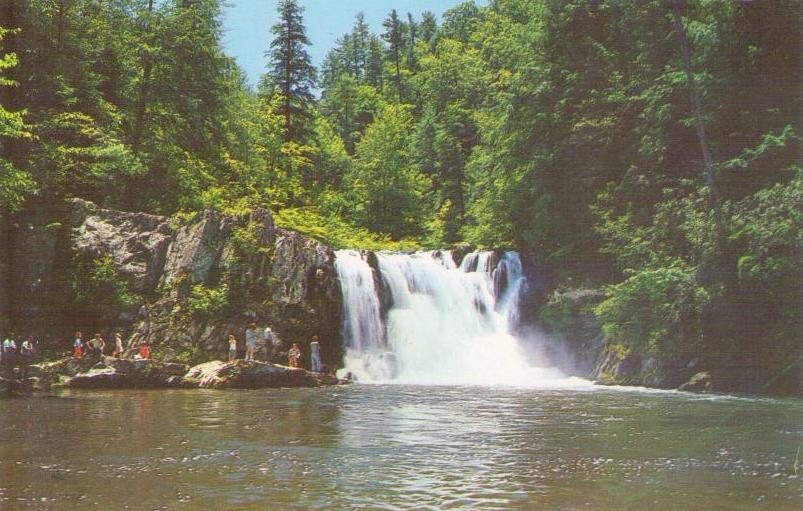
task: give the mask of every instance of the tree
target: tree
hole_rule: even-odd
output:
[[[25,194],[33,189],[34,184],[29,174],[18,168],[6,156],[6,150],[10,141],[28,138],[31,136],[24,122],[22,112],[16,111],[8,111],[0,104],[0,210],[5,209],[13,211],[21,205]],[[0,72],[18,65],[15,53],[8,53],[0,56]],[[16,87],[17,83],[0,74],[0,87]],[[9,29],[0,27],[0,42],[12,31]]]
[[[437,28],[437,23],[435,14],[430,11],[425,11],[422,15],[421,21],[419,24],[420,40],[424,41],[425,43],[430,44],[435,35]]]
[[[403,94],[401,72],[401,59],[404,45],[401,22],[396,10],[394,8],[389,15],[383,22],[383,27],[386,29],[382,36],[385,41],[388,45],[388,53],[394,67],[394,79],[397,95],[399,103],[403,101]]]
[[[412,117],[407,106],[396,104],[386,107],[373,124],[368,127],[364,136],[357,146],[355,168],[349,183],[357,199],[356,218],[360,224],[376,232],[387,233],[395,240],[422,233],[423,220],[427,214],[427,209],[423,207],[424,195],[429,186],[428,179],[411,165],[408,137],[412,127]]]
[[[408,37],[407,50],[407,66],[411,71],[415,73],[418,67],[415,50],[417,39],[418,26],[413,17],[409,12],[407,15],[408,19],[407,28]]]
[[[310,42],[306,35],[302,17],[303,9],[295,0],[280,0],[277,10],[280,16],[280,21],[272,27],[271,31],[274,36],[267,54],[270,60],[269,75],[282,97],[280,113],[284,119],[285,141],[302,141],[308,130],[307,123],[309,116],[310,105],[314,99],[311,91],[315,80],[315,71],[309,54],[305,48]]]
[[[356,16],[354,25],[351,36],[353,51],[353,58],[357,72],[355,78],[363,81],[369,72],[370,34],[368,24],[366,23],[364,12],[360,11]]]

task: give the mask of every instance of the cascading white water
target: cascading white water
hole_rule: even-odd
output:
[[[458,267],[449,251],[422,252],[411,254],[377,252],[378,276],[360,253],[353,251],[337,251],[336,266],[343,295],[344,317],[343,332],[346,351],[343,372],[349,372],[359,381],[373,381],[428,384],[531,384],[562,377],[556,369],[529,366],[513,334],[518,321],[519,299],[526,283],[518,253],[506,252],[497,264],[495,253],[488,251],[474,252],[465,256]],[[382,310],[382,303],[389,304],[388,310]]]
[[[363,379],[379,374],[389,376],[392,372],[391,360],[384,360],[388,354],[385,345],[385,335],[380,313],[380,302],[376,288],[373,270],[360,253],[352,250],[342,250],[337,252],[335,265],[340,283],[343,302],[343,320],[342,333],[346,340],[344,360],[344,366],[358,378]]]

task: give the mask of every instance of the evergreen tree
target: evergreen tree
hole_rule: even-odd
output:
[[[351,36],[354,57],[353,58],[356,68],[355,79],[363,80],[368,76],[369,72],[370,33],[368,25],[365,20],[364,11],[357,14]]]
[[[384,82],[383,79],[384,75],[383,71],[384,51],[381,39],[376,36],[372,35],[369,40],[368,65],[366,80],[368,84],[382,91]]]
[[[415,50],[417,39],[418,26],[413,17],[409,12],[407,15],[408,19],[407,30],[408,35],[407,52],[407,66],[414,74],[417,70],[417,62]]]
[[[286,141],[302,141],[307,133],[311,104],[314,98],[311,91],[315,80],[315,72],[310,56],[305,47],[311,44],[306,34],[302,16],[303,8],[294,0],[281,0],[277,9],[281,19],[271,30],[275,37],[271,42],[268,54],[270,61],[269,75],[282,97],[280,113],[284,119],[284,137]]]
[[[437,29],[437,23],[435,14],[430,11],[425,11],[422,15],[421,21],[419,24],[419,38],[426,43],[430,44],[434,37]]]
[[[403,96],[401,72],[401,61],[404,43],[403,41],[402,24],[396,10],[394,8],[387,18],[383,22],[383,27],[386,29],[382,36],[385,41],[388,45],[388,54],[394,69],[393,79],[395,84],[398,99],[399,103],[403,101]]]

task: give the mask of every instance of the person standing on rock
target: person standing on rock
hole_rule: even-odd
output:
[[[146,341],[142,341],[139,346],[138,355],[140,359],[145,360],[149,359],[150,357],[150,349],[148,344]]]
[[[245,360],[248,361],[254,361],[258,343],[260,342],[260,332],[258,331],[256,323],[251,322],[245,332],[246,347]]]
[[[310,346],[311,367],[312,371],[318,373],[322,372],[322,368],[319,339],[318,336],[313,336]]]
[[[283,343],[276,333],[272,331],[271,327],[266,327],[264,331],[264,341],[266,344],[266,351],[270,350],[268,353],[270,361],[275,363],[279,362],[281,355],[281,351],[283,347]]]
[[[2,356],[3,362],[7,367],[10,372],[13,372],[14,365],[17,352],[17,346],[13,334],[3,341],[2,347],[3,357]]]
[[[93,338],[89,341],[88,346],[88,352],[93,355],[100,357],[102,357],[105,346],[105,342],[102,337],[100,333],[96,333]]]
[[[124,351],[122,337],[120,331],[115,334],[115,348],[112,357],[117,358],[122,358],[123,352]]]
[[[299,367],[299,361],[302,355],[301,349],[297,343],[293,343],[291,348],[288,352],[288,363],[290,367],[297,368]]]
[[[34,357],[35,351],[32,337],[29,335],[21,345],[20,350],[20,377],[23,379],[27,379],[28,369]]]
[[[83,355],[83,351],[84,347],[82,339],[82,333],[79,331],[75,333],[75,339],[73,345],[73,358],[81,358]]]
[[[228,339],[229,346],[228,355],[228,361],[231,362],[235,360],[237,355],[237,342],[236,338],[233,334],[229,334]]]

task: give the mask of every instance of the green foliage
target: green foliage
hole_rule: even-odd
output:
[[[276,8],[281,20],[270,29],[274,36],[268,54],[272,63],[268,77],[281,96],[281,105],[278,112],[284,119],[284,141],[302,141],[307,127],[306,122],[313,97],[311,90],[315,80],[315,70],[311,63],[311,59],[305,48],[310,42],[306,35],[302,17],[303,9],[295,0],[281,0]]]
[[[607,339],[635,350],[665,357],[683,353],[690,353],[699,348],[701,340],[703,312],[712,299],[710,293],[698,283],[694,269],[678,265],[644,270],[635,273],[620,283],[610,286],[606,290],[608,298],[596,307],[595,311],[601,320],[603,332]]]
[[[88,322],[98,325],[104,325],[111,324],[121,312],[128,310],[135,306],[138,302],[137,296],[130,291],[124,277],[117,272],[113,259],[109,256],[105,256],[97,258],[78,254],[75,261],[70,284],[73,294],[72,305],[77,311],[77,316]]]
[[[391,105],[386,107],[379,117],[367,130],[357,147],[354,172],[348,177],[348,183],[356,200],[354,218],[362,225],[373,231],[388,234],[392,239],[397,240],[422,233],[422,220],[427,214],[422,202],[429,183],[427,177],[409,166],[409,146],[407,138],[412,122],[412,117],[407,108],[401,105]]]
[[[211,317],[218,316],[226,312],[230,305],[229,287],[224,283],[217,287],[208,287],[202,284],[196,284],[191,288],[187,303],[187,308],[191,314],[202,317]]]
[[[12,211],[16,210],[23,201],[25,194],[33,190],[34,183],[28,173],[16,167],[12,162],[5,158],[4,144],[8,144],[8,140],[19,140],[32,137],[23,121],[23,112],[6,110],[3,106],[0,106],[0,206]],[[17,58],[15,53],[0,54],[0,73],[17,65]],[[18,83],[0,74],[0,87],[16,87]],[[0,41],[12,31],[0,26]]]
[[[278,226],[294,230],[325,243],[336,249],[345,248],[356,248],[374,250],[395,250],[399,251],[420,249],[422,245],[413,239],[392,240],[388,235],[379,234],[360,227],[356,227],[344,221],[340,217],[325,215],[311,208],[286,208],[278,212],[274,218]]]

